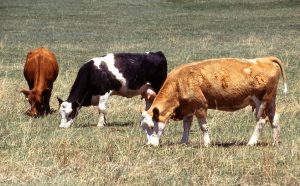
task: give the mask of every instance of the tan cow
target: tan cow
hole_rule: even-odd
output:
[[[214,59],[205,60],[183,65],[170,72],[166,80],[148,111],[143,111],[142,116],[141,127],[146,130],[148,142],[147,143],[155,146],[159,144],[159,139],[163,132],[164,127],[170,118],[183,120],[183,126],[184,130],[181,142],[188,143],[189,133],[194,114],[197,117],[198,123],[203,133],[203,139],[205,147],[209,145],[210,141],[206,119],[208,109],[214,109],[224,111],[235,111],[243,108],[249,105],[256,110],[256,127],[248,145],[256,145],[263,124],[268,117],[270,121],[273,133],[273,144],[279,144],[279,115],[275,111],[276,104],[275,103],[277,87],[279,82],[281,72],[284,82],[284,92],[287,93],[286,77],[282,62],[277,57],[266,57],[248,60],[232,58]]]
[[[27,59],[24,68],[24,76],[27,81],[30,90],[22,90],[21,92],[25,94],[26,97],[31,105],[31,109],[27,112],[29,116],[37,116],[49,113],[50,111],[49,100],[50,102],[51,92],[53,87],[53,83],[56,79],[58,75],[59,69],[55,56],[52,52],[47,49],[43,48],[38,48],[31,51],[27,54]]]

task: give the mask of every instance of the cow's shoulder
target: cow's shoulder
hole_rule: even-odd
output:
[[[82,67],[81,66],[80,72],[81,70],[80,75],[83,76],[89,76],[89,84],[91,84],[93,88],[93,92],[96,94],[103,94],[107,92],[109,90],[118,90],[122,85],[125,81],[124,77],[119,73],[118,69],[117,69],[113,66],[112,55],[111,56],[99,57],[93,58]]]

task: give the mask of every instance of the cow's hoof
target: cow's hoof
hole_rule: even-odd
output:
[[[97,127],[100,128],[104,128],[104,125],[102,124],[98,124]]]

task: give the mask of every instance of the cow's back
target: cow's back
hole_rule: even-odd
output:
[[[149,65],[150,66],[145,69],[147,69],[146,74],[147,81],[149,81],[149,82],[154,89],[157,94],[167,77],[167,61],[164,55],[160,50],[159,52],[153,53],[148,53],[151,54],[146,56],[147,61],[147,65]]]
[[[34,81],[36,84],[38,80],[53,82],[56,80],[58,74],[59,68],[54,54],[50,51],[44,48],[38,48],[31,51],[27,54],[27,57],[26,62],[24,68],[24,75],[27,81]]]
[[[263,58],[254,61],[241,59],[215,59],[196,62],[184,65],[171,72],[169,76],[176,77],[178,82],[177,85],[182,98],[192,102],[198,101],[201,102],[205,99],[205,104],[207,104],[209,108],[215,108],[219,106],[221,110],[222,105],[231,109],[230,107],[242,104],[250,95],[254,95],[260,99],[269,91],[276,89],[278,84],[280,71],[279,70],[274,63]]]

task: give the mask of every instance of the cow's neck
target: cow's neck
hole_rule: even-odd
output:
[[[78,88],[72,88],[68,98],[67,101],[72,103],[76,103],[80,106],[81,106],[87,97],[88,93],[89,95],[89,90],[85,87],[80,87]]]
[[[152,105],[149,110],[151,113],[155,107],[157,107],[159,111],[159,122],[161,122],[165,123],[171,118],[174,113],[174,111],[179,105],[178,93],[175,89],[174,91],[174,85],[173,83],[169,84],[165,83],[164,88],[162,88],[158,95],[156,97]]]

